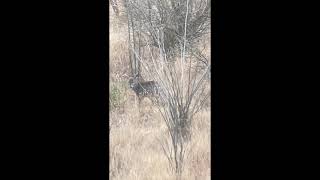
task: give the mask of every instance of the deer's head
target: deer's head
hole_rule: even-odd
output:
[[[129,87],[133,89],[134,88],[138,85],[139,81],[137,77],[130,77],[129,80]]]

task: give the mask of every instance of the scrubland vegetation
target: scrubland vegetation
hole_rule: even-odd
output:
[[[187,49],[172,45],[170,57],[173,61],[170,66],[165,66],[161,72],[154,70],[149,71],[145,70],[152,68],[160,69],[154,61],[142,60],[142,57],[151,57],[151,50],[145,52],[138,61],[141,62],[140,72],[145,80],[155,80],[165,87],[168,93],[165,97],[167,105],[163,108],[146,97],[138,107],[136,94],[128,85],[128,80],[135,70],[130,57],[132,53],[130,47],[129,36],[128,25],[128,5],[123,5],[131,0],[117,1],[117,15],[110,4],[109,9],[109,38],[110,56],[108,60],[110,77],[109,102],[109,136],[110,140],[109,149],[109,178],[113,180],[174,180],[178,179],[189,180],[205,180],[210,179],[211,169],[211,141],[210,132],[211,126],[210,77],[208,69],[211,65],[210,56],[210,32],[190,35],[198,37],[186,42],[188,35],[187,28],[184,32],[185,36],[180,43]],[[174,115],[175,105],[190,111],[183,111],[186,115],[188,124],[187,132],[190,138],[186,139],[182,138],[181,132],[175,129],[175,116],[170,116],[170,111]],[[163,82],[167,79],[164,77],[166,68],[171,70],[173,66],[176,73],[177,85],[181,82],[181,86],[171,88],[169,83]],[[161,47],[161,38],[158,42],[158,47],[164,51],[155,50],[153,58],[158,62],[169,57],[169,53],[164,59],[163,53],[169,52],[164,42]],[[201,54],[207,62],[200,64],[203,59],[187,54],[193,49],[201,49]],[[195,89],[195,94],[187,92],[188,87],[192,88],[198,82],[199,90]],[[195,17],[200,21],[207,21],[194,10]],[[200,110],[192,114],[193,105]],[[181,116],[182,110],[176,107],[177,114]],[[171,92],[177,92],[177,96],[169,96]],[[197,5],[196,1],[207,2],[199,0],[189,1]],[[189,11],[198,8],[190,6]],[[192,18],[188,24],[192,25]],[[198,26],[193,28],[199,30]],[[195,77],[193,82],[191,77]]]

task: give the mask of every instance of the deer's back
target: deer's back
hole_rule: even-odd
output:
[[[153,96],[158,93],[158,86],[156,82],[154,81],[146,81],[148,82],[143,82],[137,83],[137,85],[135,86],[133,90],[140,96]]]

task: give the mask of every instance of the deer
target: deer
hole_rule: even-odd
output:
[[[159,84],[155,81],[149,81],[139,80],[141,79],[135,76],[136,77],[130,77],[129,80],[129,86],[135,93],[138,98],[138,102],[139,110],[140,112],[140,105],[144,98],[146,97],[149,98],[154,104],[159,98],[160,92],[160,88]]]

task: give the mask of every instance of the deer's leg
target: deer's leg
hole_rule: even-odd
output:
[[[138,105],[139,115],[140,117],[141,112],[141,108],[140,107],[142,99],[141,97],[138,97]]]
[[[137,96],[135,96],[135,105],[138,106],[137,100]]]
[[[156,98],[154,97],[152,97],[151,100],[153,105],[158,105],[158,102]]]

